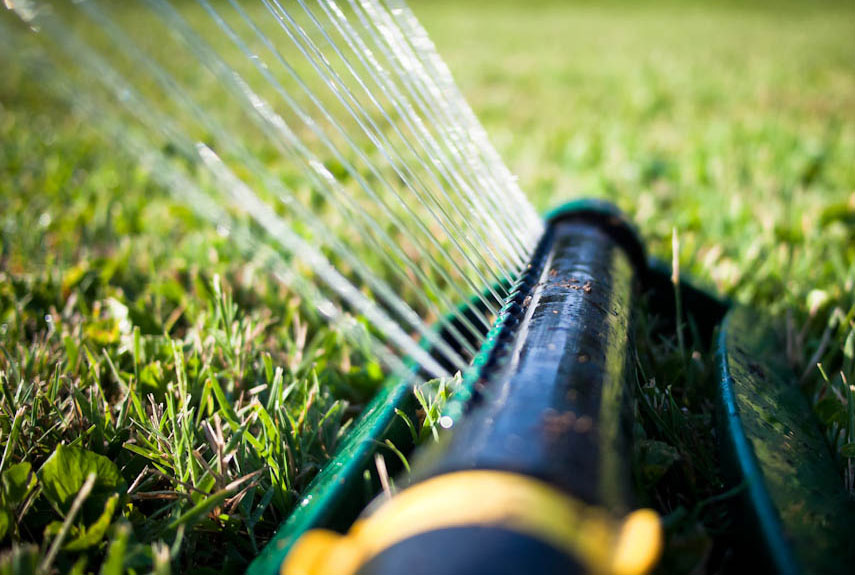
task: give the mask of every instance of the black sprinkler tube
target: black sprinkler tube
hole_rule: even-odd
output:
[[[407,573],[446,574],[469,573],[642,573],[652,567],[662,545],[658,516],[650,510],[633,511],[630,489],[631,432],[631,328],[633,304],[644,269],[644,252],[631,226],[618,214],[593,203],[589,210],[576,208],[553,215],[531,265],[511,295],[501,331],[478,369],[475,393],[462,420],[453,427],[450,440],[422,459],[414,485],[389,500],[378,501],[344,536],[324,531],[311,531],[296,545],[283,567],[283,573],[304,574],[331,572],[381,575]]]

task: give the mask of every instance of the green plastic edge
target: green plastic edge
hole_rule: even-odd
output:
[[[499,336],[505,328],[515,296],[521,285],[532,271],[529,267],[511,288],[505,301],[500,309],[492,327],[487,333],[477,354],[473,359],[469,368],[464,372],[460,388],[455,393],[448,401],[443,409],[443,426],[449,428],[463,416],[466,407],[474,394],[475,386],[480,377],[481,370],[492,354],[495,347],[499,341]],[[535,261],[537,258],[538,248],[535,253]]]
[[[855,558],[851,535],[855,529],[855,507],[842,482],[826,439],[786,357],[782,329],[743,306],[734,306],[723,322],[717,343],[719,378],[719,420],[722,469],[731,484],[745,486],[733,507],[744,533],[753,541],[746,549],[746,559],[775,572],[785,574],[808,573],[849,573]]]
[[[728,351],[729,327],[735,311],[730,311],[724,319],[719,334],[716,351],[719,376],[719,391],[722,410],[721,415],[726,437],[722,439],[727,442],[725,448],[732,449],[751,502],[751,511],[756,517],[759,529],[759,534],[775,566],[776,572],[782,575],[798,575],[801,571],[797,566],[796,559],[784,534],[780,519],[770,496],[765,487],[765,480],[750,442],[743,429],[734,389],[734,383],[730,370],[730,357]]]
[[[399,432],[404,429],[404,423],[395,410],[400,410],[412,417],[416,402],[412,387],[402,377],[394,375],[390,377],[358,417],[353,429],[346,435],[336,453],[306,488],[303,498],[277,530],[274,536],[251,563],[246,571],[247,575],[274,575],[280,572],[281,565],[293,545],[302,534],[311,529],[328,526],[333,519],[331,515],[341,505],[344,498],[357,487],[353,484],[360,481],[366,467],[385,440],[389,439],[396,424]],[[433,328],[437,330],[445,323],[479,302],[479,296],[472,296],[468,303],[459,303],[456,314],[449,314]],[[418,367],[408,358],[405,362],[411,374],[417,373]],[[431,347],[426,339],[419,342],[422,348],[430,351]]]
[[[271,575],[278,574],[285,557],[300,535],[308,530],[325,524],[331,507],[341,496],[343,489],[341,481],[358,480],[362,475],[365,462],[378,450],[375,442],[386,435],[395,415],[394,408],[399,408],[412,393],[407,386],[396,376],[395,381],[383,387],[371,401],[361,415],[353,430],[347,434],[339,450],[306,488],[304,497],[278,529],[276,533],[246,570],[248,575]]]
[[[550,209],[542,215],[545,222],[552,222],[566,216],[576,214],[580,212],[594,212],[605,216],[616,217],[629,223],[624,213],[613,204],[604,200],[593,198],[578,198],[580,199],[571,200]]]

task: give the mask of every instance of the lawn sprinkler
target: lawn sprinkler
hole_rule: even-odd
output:
[[[449,429],[440,442],[417,453],[408,486],[391,498],[382,488],[374,456],[388,444],[407,454],[415,444],[406,420],[416,421],[418,404],[410,386],[399,381],[384,388],[362,414],[336,455],[310,484],[301,503],[248,570],[250,575],[529,573],[642,574],[653,570],[663,545],[662,521],[654,510],[635,508],[631,487],[633,319],[642,290],[650,295],[650,312],[685,322],[716,349],[718,438],[724,475],[737,496],[731,500],[737,523],[739,565],[771,573],[845,573],[853,560],[852,527],[855,514],[836,472],[831,453],[783,355],[781,332],[749,309],[723,301],[682,280],[674,282],[668,267],[648,258],[634,227],[611,205],[596,201],[577,201],[549,213],[544,234],[528,266],[514,286],[454,398],[446,406],[441,424]]]

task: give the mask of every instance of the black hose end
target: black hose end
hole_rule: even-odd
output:
[[[568,202],[550,210],[544,217],[547,226],[551,227],[560,222],[571,220],[579,220],[598,227],[606,231],[621,247],[627,254],[636,271],[637,276],[641,281],[642,285],[646,285],[646,280],[648,273],[648,261],[645,245],[636,226],[622,211],[613,204],[603,200],[591,198],[586,198]]]

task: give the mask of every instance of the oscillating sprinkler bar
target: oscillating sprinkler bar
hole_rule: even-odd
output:
[[[295,544],[281,571],[288,574],[331,573],[391,574],[406,573],[643,573],[653,565],[661,546],[659,517],[651,510],[633,511],[630,491],[631,431],[631,327],[634,301],[645,266],[644,250],[629,224],[616,212],[598,203],[555,212],[529,268],[514,288],[499,320],[500,330],[475,362],[471,400],[448,440],[420,458],[413,485],[395,497],[376,501],[343,536],[327,530],[310,530]]]

